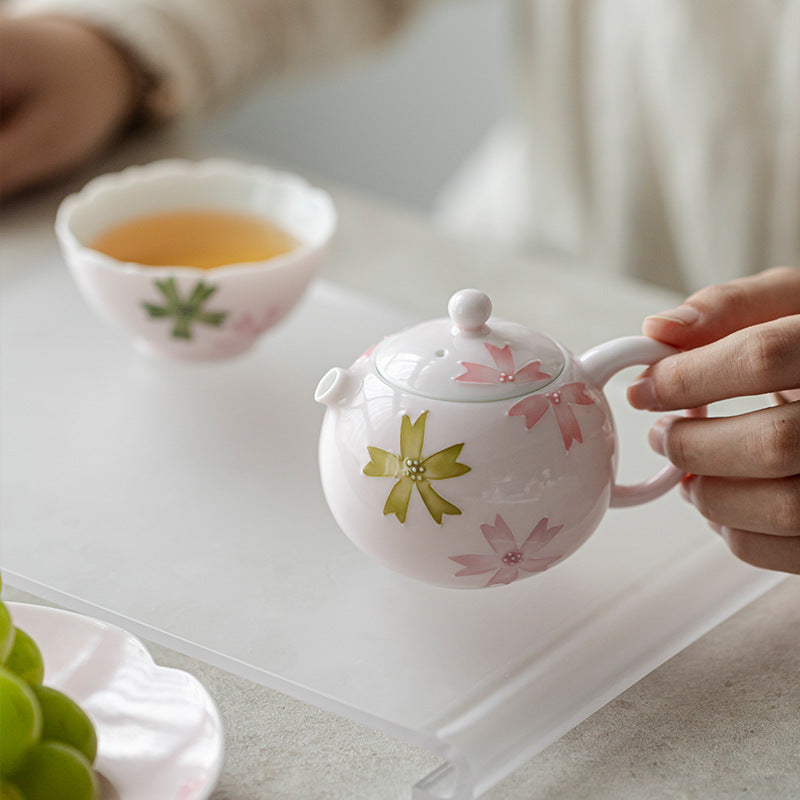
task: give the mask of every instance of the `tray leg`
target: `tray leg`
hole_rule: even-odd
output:
[[[459,776],[456,766],[449,762],[445,762],[414,785],[411,789],[411,800],[473,800],[474,794],[471,780],[463,775]]]

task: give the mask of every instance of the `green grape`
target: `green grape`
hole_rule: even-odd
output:
[[[12,648],[14,640],[14,626],[9,612],[4,603],[0,602],[0,663],[4,663]]]
[[[31,688],[39,702],[42,712],[42,739],[55,741],[70,745],[78,750],[93,764],[96,755],[97,743],[95,731],[91,721],[79,705],[62,693],[52,688],[34,684]]]
[[[12,648],[3,666],[29,684],[38,684],[42,682],[44,675],[44,666],[41,652],[32,638],[19,628],[15,628],[15,634]]]
[[[30,687],[15,675],[0,666],[0,730],[2,734],[0,741],[0,774],[6,775],[10,774],[21,765],[29,748],[39,741],[42,728],[42,713],[38,702]]]
[[[18,788],[9,782],[0,779],[0,800],[26,800]]]
[[[76,749],[60,742],[42,741],[31,748],[23,768],[15,774],[14,779],[26,800],[97,800],[99,794],[97,780],[93,770],[86,758]]]

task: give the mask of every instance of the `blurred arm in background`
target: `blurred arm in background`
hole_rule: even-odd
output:
[[[0,194],[7,196],[70,171],[113,141],[134,119],[165,120],[187,115],[235,95],[256,80],[309,72],[360,53],[394,35],[422,0],[112,0],[18,0],[0,6],[4,13],[0,21]]]

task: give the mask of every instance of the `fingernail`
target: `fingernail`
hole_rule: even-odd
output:
[[[723,535],[723,526],[710,520],[708,523],[709,528],[718,534]]]
[[[648,378],[643,378],[632,383],[628,389],[628,400],[636,408],[652,410],[656,408],[657,402],[652,379]]]
[[[677,323],[683,325],[690,325],[698,321],[700,314],[696,308],[685,304],[672,309],[648,316],[647,319],[660,320]]]
[[[648,433],[648,442],[651,448],[657,453],[661,455],[665,455],[665,439],[668,429],[672,423],[671,417],[661,417],[651,428]]]

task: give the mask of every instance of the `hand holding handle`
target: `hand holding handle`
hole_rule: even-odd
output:
[[[602,388],[613,375],[625,368],[637,365],[649,366],[666,357],[679,352],[675,348],[644,336],[633,336],[612,340],[588,350],[579,357],[578,361],[594,382]],[[659,497],[681,481],[686,473],[671,464],[667,464],[662,470],[648,480],[634,485],[614,485],[610,503],[610,507],[623,507],[641,504]],[[705,407],[699,409],[688,411],[688,416],[705,416]]]

